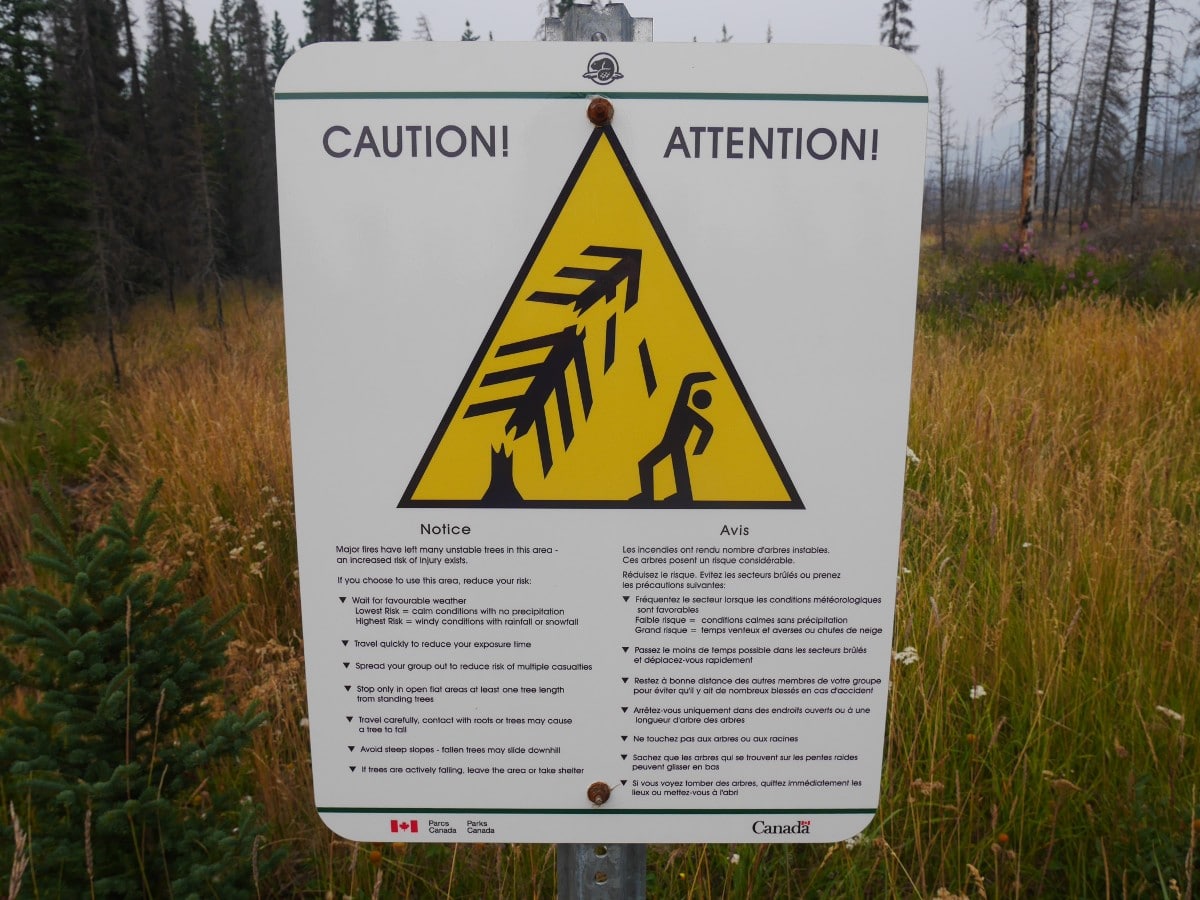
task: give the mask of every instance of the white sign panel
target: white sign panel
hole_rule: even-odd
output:
[[[925,86],[916,68],[893,51],[860,47],[443,43],[313,45],[290,60],[279,80],[276,105],[289,377],[304,630],[316,803],[330,828],[353,840],[576,842],[836,841],[861,831],[877,811],[887,697],[910,377],[926,108]],[[596,127],[585,115],[592,95],[611,99],[613,120]]]

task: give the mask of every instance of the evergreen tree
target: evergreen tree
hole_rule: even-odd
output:
[[[339,40],[358,42],[361,38],[361,28],[362,16],[357,0],[345,0],[339,9],[338,26]]]
[[[62,134],[56,121],[60,114],[57,85],[50,77],[49,50],[43,36],[44,8],[40,0],[0,0],[0,302],[20,312],[28,322],[43,332],[57,330],[87,303],[81,284],[87,261],[86,212],[81,202],[84,187],[77,174],[80,157],[79,148]]]
[[[228,618],[208,625],[208,600],[187,603],[179,589],[185,570],[161,577],[144,545],[154,518],[149,509],[156,488],[130,523],[118,508],[96,531],[77,537],[59,512],[40,494],[50,523],[36,525],[34,563],[58,588],[9,590],[0,600],[0,694],[4,700],[0,738],[0,786],[33,843],[28,876],[43,896],[249,898],[256,894],[251,869],[268,870],[275,860],[254,860],[262,829],[255,824],[254,806],[217,793],[205,776],[213,764],[242,752],[262,717],[233,711],[214,716],[206,699],[217,690],[228,640]],[[14,845],[5,819],[0,866],[11,868]]]
[[[181,143],[186,149],[184,168],[185,189],[192,199],[185,207],[189,248],[187,275],[197,286],[196,298],[198,310],[203,317],[207,312],[207,287],[216,286],[218,306],[218,322],[221,318],[220,247],[220,214],[217,208],[216,179],[213,172],[222,143],[215,65],[207,47],[199,40],[194,21],[181,6],[179,12],[179,70],[187,75],[180,83]]]
[[[134,260],[138,253],[139,215],[143,210],[136,181],[141,171],[131,164],[130,112],[126,92],[128,68],[133,61],[120,51],[118,13],[111,0],[67,0],[52,7],[56,69],[53,74],[63,94],[67,132],[83,149],[81,172],[86,185],[84,200],[88,212],[90,240],[89,292],[107,347],[115,383],[121,382],[121,370],[115,339],[118,324],[128,310],[131,294],[140,287]]]
[[[913,23],[909,17],[912,5],[906,0],[884,0],[880,23],[880,43],[906,53],[913,53],[919,48],[911,42]]]
[[[480,35],[473,32],[469,20],[465,20],[465,29],[461,36],[461,41],[471,42],[480,40]]]
[[[369,41],[391,41],[400,39],[401,33],[396,21],[396,16],[389,0],[366,0],[363,10],[363,17],[371,26]]]
[[[268,49],[270,60],[270,70],[272,87],[277,79],[278,75],[284,64],[291,55],[293,51],[288,42],[288,34],[277,10],[273,15],[270,30],[270,40]]]
[[[341,16],[340,4],[335,0],[304,0],[303,8],[308,25],[309,31],[301,42],[302,46],[318,42],[338,41],[343,39],[340,32],[339,23]]]
[[[191,106],[195,101],[197,76],[194,57],[183,38],[181,25],[187,13],[168,0],[154,0],[149,9],[150,26],[145,71],[146,114],[150,123],[150,154],[155,163],[144,178],[153,191],[158,231],[156,242],[160,249],[168,301],[174,310],[177,282],[190,268],[194,250],[190,225],[191,209],[195,202],[194,184],[189,174],[198,152],[194,133],[189,127]]]
[[[278,211],[273,99],[272,92],[273,80],[269,58],[267,30],[258,0],[240,0],[235,11],[236,43],[238,76],[233,134],[237,141],[230,154],[239,160],[241,181],[236,187],[238,233],[234,236],[242,250],[239,271],[252,276],[273,279],[279,273]],[[347,39],[357,40],[357,19],[354,25],[355,36]],[[346,8],[355,7],[352,0]]]

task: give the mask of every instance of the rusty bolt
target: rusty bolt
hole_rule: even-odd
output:
[[[594,126],[599,127],[605,126],[611,122],[614,114],[613,104],[607,99],[602,97],[595,97],[590,102],[587,109],[587,116],[589,120]]]
[[[587,790],[587,799],[595,806],[602,806],[607,802],[611,795],[611,789],[606,783],[597,781],[591,784]]]

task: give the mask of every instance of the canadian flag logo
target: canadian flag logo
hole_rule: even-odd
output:
[[[418,819],[413,819],[404,821],[393,819],[390,824],[392,833],[399,833],[403,832],[413,834],[419,832]]]

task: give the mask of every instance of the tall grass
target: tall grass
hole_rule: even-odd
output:
[[[1200,678],[1200,303],[1194,299],[1145,312],[1112,302],[1072,300],[1047,309],[1011,308],[950,328],[942,318],[923,317],[918,328],[896,630],[896,648],[912,647],[894,665],[880,814],[861,839],[831,846],[652,846],[649,894],[669,898],[856,896],[1085,897],[1197,897],[1200,805]],[[86,340],[50,347],[29,339],[18,346],[27,374],[6,359],[0,366],[0,581],[22,582],[29,480],[48,477],[65,487],[84,518],[164,477],[160,556],[193,562],[188,590],[213,597],[217,612],[242,606],[227,673],[226,703],[257,702],[271,717],[242,766],[221,776],[262,804],[288,860],[269,889],[277,896],[552,897],[553,848],[524,845],[353,845],[328,834],[313,811],[308,758],[280,307],[271,295],[258,294],[230,314],[225,332],[197,326],[193,316],[144,308],[119,346],[128,377],[120,391],[111,387],[102,355]]]

